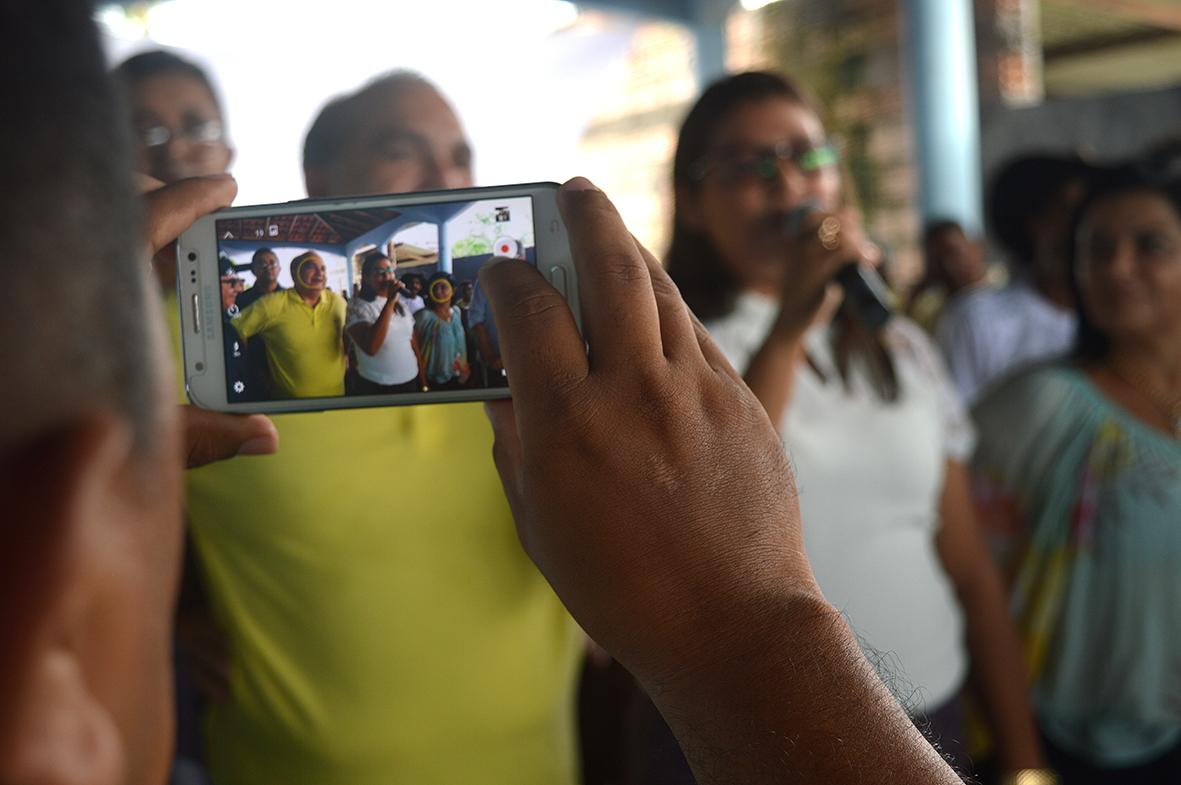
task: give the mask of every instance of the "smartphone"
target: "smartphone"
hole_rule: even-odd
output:
[[[566,231],[557,207],[555,182],[496,187],[294,202],[227,209],[201,218],[177,240],[178,284],[185,384],[192,403],[217,411],[277,413],[394,405],[488,400],[509,397],[508,381],[499,354],[499,336],[476,272],[493,256],[509,257],[534,266],[565,297],[580,328],[577,283]]]

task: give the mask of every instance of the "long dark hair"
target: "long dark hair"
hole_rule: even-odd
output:
[[[1074,297],[1078,328],[1073,358],[1081,364],[1099,362],[1106,358],[1110,349],[1109,337],[1090,320],[1085,310],[1077,274],[1080,252],[1077,236],[1083,223],[1101,202],[1127,194],[1148,192],[1165,198],[1181,219],[1181,153],[1173,156],[1162,156],[1120,164],[1106,168],[1093,175],[1089,183],[1087,193],[1075,212],[1071,225],[1068,259],[1072,292]]]
[[[725,77],[711,84],[692,107],[681,126],[673,166],[674,209],[672,235],[666,261],[668,272],[691,309],[703,321],[724,317],[733,311],[742,286],[708,236],[685,227],[681,199],[698,191],[701,182],[693,176],[694,165],[710,153],[719,127],[741,106],[776,99],[799,105],[821,116],[818,106],[805,90],[786,77],[775,73],[754,71]],[[851,363],[855,357],[863,360],[874,389],[883,400],[894,401],[898,395],[898,384],[893,362],[880,336],[842,313],[835,318],[832,337],[837,369],[847,388]],[[844,177],[846,198],[850,197],[849,178]]]
[[[361,271],[362,283],[357,296],[368,302],[375,302],[378,293],[368,282],[377,264],[382,261],[392,261],[388,255],[378,252],[374,252],[363,258]],[[400,300],[394,304],[394,311],[400,316],[406,313]]]

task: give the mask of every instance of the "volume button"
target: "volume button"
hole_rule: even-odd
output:
[[[199,305],[199,298],[198,294],[194,293],[191,298],[192,316],[193,327],[196,334],[201,334],[200,310]]]
[[[551,283],[559,292],[564,298],[568,298],[567,275],[565,268],[558,266],[554,266],[549,270]]]

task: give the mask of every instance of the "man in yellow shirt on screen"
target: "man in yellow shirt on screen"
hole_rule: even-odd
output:
[[[231,321],[241,337],[248,341],[255,336],[263,336],[272,390],[276,398],[332,397],[344,395],[345,353],[343,339],[346,305],[344,299],[327,288],[327,271],[322,257],[312,250],[295,256],[290,266],[294,286],[290,289],[269,293],[250,305]]]

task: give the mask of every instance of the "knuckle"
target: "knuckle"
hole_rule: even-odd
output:
[[[530,322],[552,314],[553,310],[567,307],[565,302],[556,291],[535,291],[513,302],[505,317],[506,321],[513,322]]]
[[[666,276],[654,276],[651,277],[653,291],[658,298],[677,301],[681,301],[681,294],[679,289],[673,281]]]
[[[600,263],[596,268],[596,276],[609,283],[634,283],[647,280],[649,276],[646,266],[638,256],[621,251],[616,251],[604,255]]]

